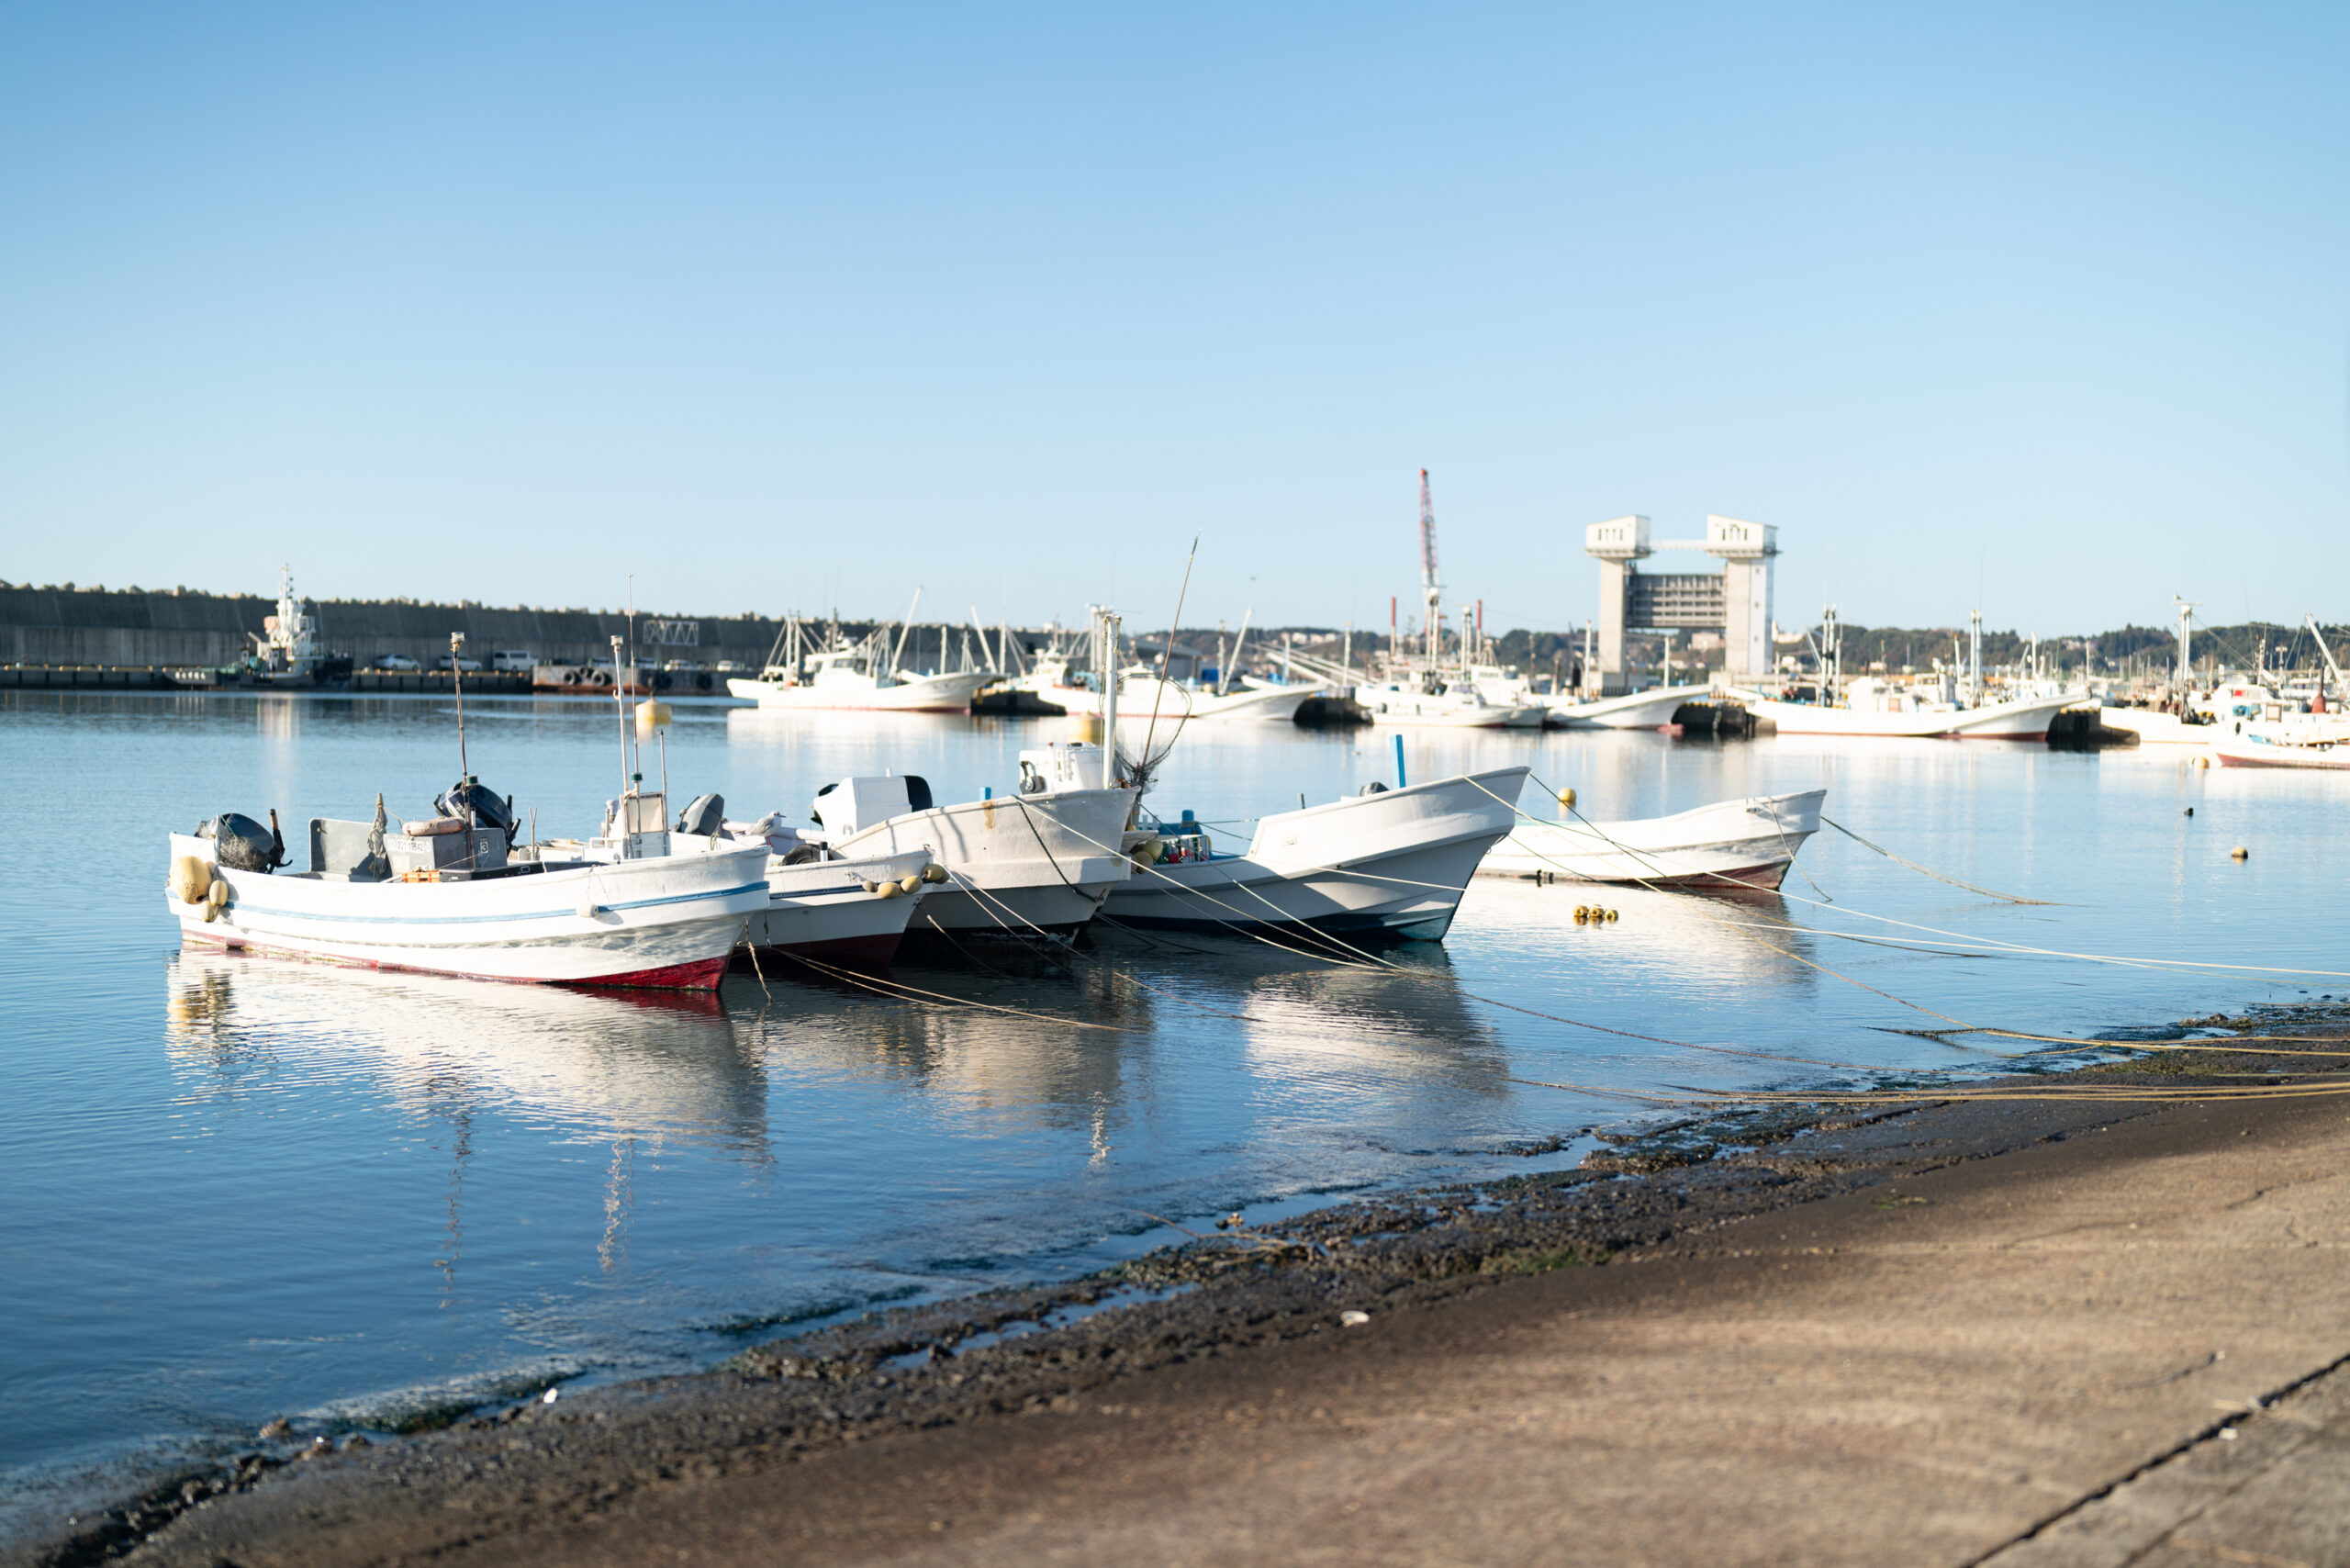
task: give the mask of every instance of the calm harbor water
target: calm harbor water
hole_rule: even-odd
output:
[[[20,801],[0,823],[0,1126],[12,1180],[0,1242],[0,1534],[45,1523],[98,1485],[178,1453],[229,1450],[274,1416],[372,1423],[571,1376],[607,1378],[707,1366],[755,1338],[886,1302],[1082,1272],[1173,1239],[1148,1218],[1294,1211],[1339,1194],[1572,1164],[1590,1128],[1639,1114],[1638,1103],[1524,1081],[1626,1090],[1856,1082],[1858,1075],[1635,1040],[1564,1022],[1906,1070],[1989,1064],[1998,1041],[1920,1036],[1941,1021],[1866,989],[1975,1023],[2071,1036],[2158,1028],[2218,1008],[2344,995],[2341,978],[2084,962],[2018,948],[2320,971],[2344,969],[2347,779],[2195,768],[2158,749],[2085,756],[1992,742],[1679,744],[1657,734],[1408,735],[1413,778],[1523,759],[1595,817],[1651,815],[1733,795],[1826,785],[1829,815],[1925,867],[2048,903],[2001,903],[1923,877],[1830,831],[1811,842],[1784,898],[1748,904],[1612,890],[1617,924],[1578,928],[1570,912],[1591,890],[1480,881],[1446,945],[1399,949],[1400,973],[1340,969],[1237,939],[1103,940],[1066,964],[1008,957],[899,976],[953,997],[1122,1026],[1111,1032],[742,974],[711,1002],[504,987],[181,952],[162,896],[165,834],[227,809],[285,819],[419,812],[457,770],[448,704],[421,699],[24,695],[0,700],[0,746]],[[666,745],[673,797],[716,789],[738,817],[779,807],[800,821],[818,787],[849,772],[920,772],[944,801],[1012,787],[1017,750],[1065,734],[1066,722],[793,716],[681,704]],[[1330,798],[1393,771],[1384,734],[1195,727],[1181,738],[1150,804],[1221,822]],[[588,702],[469,703],[472,767],[549,834],[588,831],[621,781],[612,710]]]

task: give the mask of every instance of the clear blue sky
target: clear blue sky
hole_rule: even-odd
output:
[[[924,582],[924,610],[1034,621],[1114,598],[1135,624],[1164,623],[1192,531],[1206,532],[1188,620],[1374,624],[1416,582],[1416,470],[1434,470],[1448,601],[1483,597],[1491,624],[1566,627],[1595,608],[1583,525],[1633,510],[1685,537],[1714,510],[1781,527],[1781,620],[1806,621],[1830,596],[1859,623],[1952,623],[1979,600],[1991,624],[2050,633],[2164,620],[2174,590],[2207,600],[2207,619],[2350,612],[2350,11],[2339,6],[79,6],[17,4],[0,23],[0,578],[271,591],[282,559],[309,592],[611,606],[633,571],[639,603],[679,610],[893,612]]]

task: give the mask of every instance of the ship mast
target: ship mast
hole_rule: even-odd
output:
[[[1439,659],[1441,614],[1435,526],[1428,471],[1420,470],[1419,499],[1423,592],[1426,608],[1425,632],[1427,666],[1432,672]]]

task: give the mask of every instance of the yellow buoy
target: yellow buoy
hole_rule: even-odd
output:
[[[1605,918],[1609,924],[1617,921],[1619,912],[1612,908],[1606,911]]]
[[[1133,857],[1145,866],[1156,865],[1165,855],[1167,848],[1166,841],[1162,837],[1154,836],[1136,846],[1133,852]]]
[[[2248,850],[2244,847],[2240,846],[2231,850],[2231,857],[2235,860],[2241,861],[2248,859]]]
[[[923,875],[919,873],[905,876],[898,884],[901,892],[907,894],[914,893],[921,889],[924,881]]]
[[[945,867],[936,863],[931,863],[925,867],[921,874],[923,879],[934,885],[945,883],[948,879],[949,874]]]
[[[172,895],[185,903],[195,903],[204,900],[213,880],[210,864],[199,856],[188,855],[175,857],[171,868],[169,885]]]
[[[877,897],[887,899],[901,897],[904,890],[898,881],[885,881],[878,884],[873,890]]]
[[[1559,803],[1562,810],[1572,811],[1575,808],[1577,798],[1576,791],[1571,787],[1561,790],[1558,796]]]
[[[1579,905],[1574,908],[1573,918],[1577,924],[1585,924],[1590,920],[1592,912],[1588,906]]]
[[[1073,743],[1097,743],[1101,740],[1102,723],[1099,714],[1078,714],[1071,717],[1068,738]]]
[[[635,711],[637,727],[641,730],[649,730],[670,723],[673,717],[673,711],[668,703],[657,700],[650,700],[640,704]]]

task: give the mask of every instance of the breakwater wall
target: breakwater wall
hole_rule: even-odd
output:
[[[0,587],[0,664],[131,667],[226,665],[242,660],[275,607],[274,599],[187,592]],[[467,602],[315,600],[311,603],[324,647],[364,666],[386,655],[403,655],[429,667],[448,654],[450,633],[464,633],[466,655],[487,665],[496,651],[524,651],[544,663],[584,663],[610,656],[610,638],[629,633],[629,617],[613,611],[491,607]],[[701,617],[639,612],[634,621],[638,656],[653,661],[725,662],[755,670],[765,662],[782,624],[762,616]],[[956,667],[969,634],[962,626],[917,623],[908,635],[903,663],[910,668]],[[875,622],[842,622],[846,636],[861,638]],[[1034,649],[1045,637],[1014,630],[1014,641]]]

